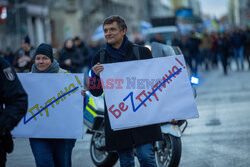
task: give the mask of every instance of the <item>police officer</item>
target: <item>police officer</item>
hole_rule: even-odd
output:
[[[27,95],[20,82],[15,72],[12,67],[8,64],[6,60],[1,57],[0,58],[0,167],[4,167],[6,162],[6,153],[11,153],[13,150],[13,144],[12,137],[10,133],[10,132],[18,123],[26,113],[28,105],[28,100]]]

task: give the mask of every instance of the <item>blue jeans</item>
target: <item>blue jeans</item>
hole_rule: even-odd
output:
[[[238,71],[239,69],[239,65],[241,62],[241,69],[244,70],[244,48],[242,45],[241,47],[237,49],[235,47],[234,50],[234,56],[237,66]]]
[[[35,160],[36,166],[39,167],[71,167],[71,159],[72,151],[76,141],[76,139],[40,139],[30,138],[30,143],[31,147]]]
[[[140,163],[140,167],[156,167],[156,165],[154,153],[154,149],[153,144],[146,144],[137,146],[136,145],[136,149],[137,157]],[[134,161],[134,152],[132,147],[131,149],[123,150],[121,150],[117,151],[119,156],[120,164],[121,167],[133,167],[135,166]]]

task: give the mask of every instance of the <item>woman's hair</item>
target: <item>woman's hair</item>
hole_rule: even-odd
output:
[[[103,26],[107,24],[112,24],[113,22],[117,22],[118,25],[120,29],[120,30],[124,31],[122,30],[127,29],[127,26],[124,20],[121,16],[115,15],[113,15],[108,17],[104,20],[103,25]]]

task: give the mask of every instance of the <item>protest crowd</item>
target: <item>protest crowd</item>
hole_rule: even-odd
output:
[[[172,42],[172,46],[177,46],[181,49],[186,61],[193,73],[198,73],[198,71],[203,69],[208,71],[218,67],[220,62],[223,67],[223,72],[226,76],[231,63],[235,62],[237,66],[237,71],[250,69],[250,27],[243,29],[237,28],[233,30],[225,32],[201,32],[193,31],[186,35],[174,34]],[[104,47],[103,43],[90,42],[88,43],[79,37],[77,36],[65,40],[64,44],[58,50],[54,49],[54,56],[62,68],[74,73],[80,73],[88,70],[91,65],[91,59],[100,49]],[[0,56],[4,57],[19,73],[27,72],[31,72],[31,66],[34,61],[34,57],[35,47],[30,45],[30,40],[27,34],[23,39],[19,49],[15,51],[8,47],[5,51],[0,51]],[[154,38],[150,39],[150,41],[145,41],[137,39],[132,39],[136,44],[143,45],[154,41],[163,43],[167,40],[160,36],[160,34],[156,34]],[[244,61],[248,61],[248,67],[244,67]]]
[[[15,51],[9,48],[5,51],[0,51],[0,56],[4,58],[17,73],[62,73],[66,72],[77,73],[83,73],[87,74],[91,68],[98,79],[98,77],[103,68],[102,64],[97,64],[101,61],[99,49],[105,48],[106,50],[104,63],[109,63],[134,60],[133,54],[127,54],[129,49],[132,50],[133,43],[127,38],[126,33],[127,28],[124,20],[117,16],[111,16],[104,21],[103,26],[105,35],[111,31],[118,31],[117,43],[105,36],[107,41],[106,45],[102,43],[95,44],[85,41],[78,36],[66,39],[63,45],[58,49],[53,49],[50,44],[41,44],[37,47],[30,45],[30,40],[29,35],[24,36],[19,49]],[[197,75],[202,71],[210,71],[221,67],[223,75],[230,75],[231,68],[231,64],[235,62],[238,72],[243,71],[250,70],[250,27],[243,29],[237,28],[231,31],[225,32],[200,32],[192,31],[188,34],[183,35],[179,34],[174,34],[171,46],[178,46],[181,50],[192,74]],[[140,163],[143,166],[155,166],[154,157],[152,150],[152,141],[161,140],[161,135],[159,125],[154,125],[145,127],[126,130],[115,132],[111,130],[107,113],[107,108],[105,108],[105,123],[106,143],[109,150],[117,150],[121,166],[129,166],[133,163],[133,147],[135,146],[137,150]],[[31,138],[29,141],[34,155],[37,166],[53,166],[53,164],[45,164],[52,156],[52,154],[56,154],[57,158],[60,162],[54,162],[60,166],[71,166],[71,154],[76,140],[36,139]],[[135,39],[131,40],[140,46],[139,50],[142,55],[140,59],[150,59],[152,56],[149,50],[143,46],[152,42],[159,42],[165,44],[166,39],[157,34],[150,41],[146,41]],[[102,89],[94,90],[89,90],[94,96],[99,96],[103,93]],[[39,63],[45,60],[49,68],[44,69]],[[47,156],[40,156],[40,150],[48,152]],[[121,55],[128,56],[128,58],[118,57]],[[1,96],[1,105],[5,103]],[[68,155],[61,155],[66,152]]]

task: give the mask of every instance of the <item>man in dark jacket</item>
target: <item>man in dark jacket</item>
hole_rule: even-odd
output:
[[[3,167],[5,166],[6,158],[6,153],[11,153],[13,149],[13,144],[12,137],[10,133],[10,132],[18,123],[21,119],[26,113],[28,105],[27,99],[28,101],[27,95],[18,79],[16,74],[14,71],[7,62],[7,61],[0,57],[0,112],[0,166]]]
[[[232,35],[231,39],[231,43],[233,48],[234,56],[236,62],[237,68],[237,70],[240,70],[240,63],[241,65],[241,70],[244,70],[244,49],[245,37],[244,35],[238,27]]]
[[[220,33],[217,43],[217,49],[218,47],[217,51],[220,56],[221,56],[221,60],[223,67],[224,75],[227,75],[228,58],[229,52],[229,42],[224,33]]]
[[[21,45],[21,48],[17,51],[13,61],[14,64],[13,64],[17,71],[22,73],[25,72],[29,72],[33,63],[34,60],[33,59],[35,51],[35,50],[30,44],[30,40],[28,36],[26,36],[23,41]]]
[[[91,58],[89,55],[89,53],[88,49],[85,44],[83,40],[81,40],[78,36],[74,38],[74,43],[76,48],[80,51],[82,59],[82,63],[81,65],[84,69],[85,67],[89,68],[90,64]]]
[[[156,166],[154,155],[153,141],[161,140],[161,131],[159,125],[153,125],[136,128],[128,129],[124,130],[114,131],[111,128],[106,105],[105,106],[105,134],[106,148],[108,151],[115,150],[118,152],[121,167],[134,166],[134,157],[133,148],[135,147],[137,150],[137,156],[139,160],[141,166],[148,166],[152,167]],[[111,16],[104,20],[103,24],[104,34],[107,42],[104,55],[100,53],[95,56],[92,69],[98,80],[100,72],[105,68],[99,63],[106,63],[123,62],[127,61],[136,60],[136,56],[133,52],[133,45],[127,38],[126,33],[127,27],[123,19],[119,16]],[[138,46],[140,57],[140,59],[148,59],[152,58],[150,51],[144,47]],[[99,96],[103,93],[103,89],[90,89],[91,93],[95,96]],[[99,57],[104,56],[103,59]],[[97,82],[94,84],[98,84]]]

